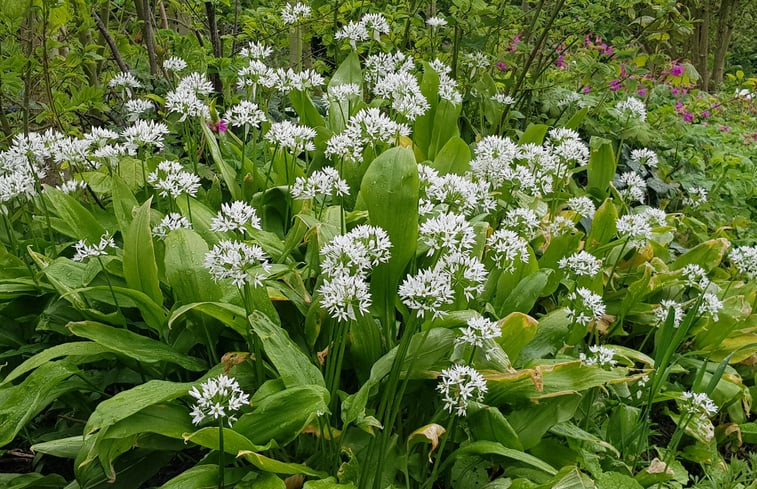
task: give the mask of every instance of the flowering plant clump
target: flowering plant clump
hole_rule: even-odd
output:
[[[719,66],[722,49],[745,45],[743,24],[757,8],[740,1],[738,15],[716,11],[730,2],[710,2],[707,14],[734,29],[732,41],[721,43],[717,22],[703,22],[701,9],[682,10],[680,2],[634,2],[631,9],[600,2],[311,2],[287,0],[250,4],[162,2],[137,8],[139,16],[109,15],[83,0],[74,8],[42,1],[36,9],[0,9],[2,35],[3,63],[0,96],[0,311],[4,316],[0,386],[0,452],[15,468],[0,479],[12,487],[116,487],[280,486],[425,489],[461,487],[708,487],[726,480],[735,487],[749,487],[757,466],[746,456],[753,439],[757,306],[757,186],[753,185],[757,98],[749,53],[738,52],[739,70]],[[54,473],[66,457],[76,468]]]

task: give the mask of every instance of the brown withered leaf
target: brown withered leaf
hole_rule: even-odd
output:
[[[431,448],[428,453],[428,459],[431,464],[432,460],[432,454],[437,448],[439,443],[439,439],[443,436],[446,431],[444,427],[436,423],[432,423],[419,428],[409,435],[407,444],[409,450],[409,447],[419,442],[425,441],[431,444]]]
[[[221,362],[224,367],[224,374],[228,374],[231,368],[235,366],[243,363],[249,358],[251,358],[251,354],[248,352],[228,352],[221,357]]]

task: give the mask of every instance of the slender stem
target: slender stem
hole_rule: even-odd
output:
[[[447,441],[452,435],[453,430],[454,430],[457,417],[454,414],[448,424],[447,430],[440,444],[433,466],[431,475],[421,487],[422,489],[434,487],[432,486],[438,476],[438,472],[446,445]]]
[[[100,256],[96,256],[98,261],[104,274],[107,284],[109,288],[117,310],[121,310],[115,294],[109,275],[104,266],[104,264]]]
[[[219,468],[218,489],[222,489],[225,487],[224,478],[225,453],[224,450],[224,437],[223,424],[224,418],[222,417],[218,419],[219,445]]]

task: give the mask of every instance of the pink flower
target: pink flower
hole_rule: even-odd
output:
[[[566,63],[565,62],[565,55],[561,54],[556,60],[554,63],[556,67],[557,67],[561,69],[566,69],[567,67]]]
[[[708,118],[710,116],[710,112],[708,111],[704,111],[699,115],[704,118]]]
[[[508,69],[508,65],[503,62],[497,62],[495,66],[501,71],[504,71]]]
[[[609,83],[609,87],[612,92],[617,92],[622,86],[622,82],[618,80],[613,80]]]
[[[678,77],[682,75],[684,71],[684,67],[681,65],[675,64],[671,69],[671,75],[675,77]]]
[[[227,123],[224,119],[219,119],[219,121],[215,123],[211,122],[212,121],[206,122],[207,127],[209,127],[213,132],[220,133],[226,132],[228,130]]]
[[[514,36],[509,45],[507,49],[507,52],[511,52],[512,53],[516,52],[517,48],[517,47],[521,42],[521,40],[522,34],[519,33]]]
[[[722,125],[718,127],[721,132],[730,133],[731,131],[731,127],[728,125]]]
[[[672,87],[671,90],[671,94],[675,96],[679,95],[680,92],[678,88],[674,87]]]
[[[694,117],[693,113],[687,111],[684,115],[683,118],[684,121],[688,123],[689,123],[693,122],[694,118]]]
[[[591,87],[589,86],[585,86],[582,91],[583,91],[584,94],[587,94],[591,92]]]
[[[643,97],[647,95],[647,90],[643,88],[640,88],[637,93],[638,93],[639,96]]]

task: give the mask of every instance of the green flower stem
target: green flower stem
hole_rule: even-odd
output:
[[[225,487],[224,478],[225,453],[224,450],[224,439],[223,424],[224,418],[222,417],[218,419],[219,446],[219,470],[218,485],[218,489],[222,489]]]
[[[100,265],[106,280],[109,289],[113,298],[116,309],[120,311],[120,307],[113,288],[109,275],[105,268],[104,264],[100,256],[97,256],[97,259]]]
[[[436,480],[445,448],[448,440],[450,438],[455,427],[457,416],[453,415],[447,426],[446,430],[439,447],[436,458],[434,460],[433,466],[431,474],[421,487],[421,489],[431,488]]]

